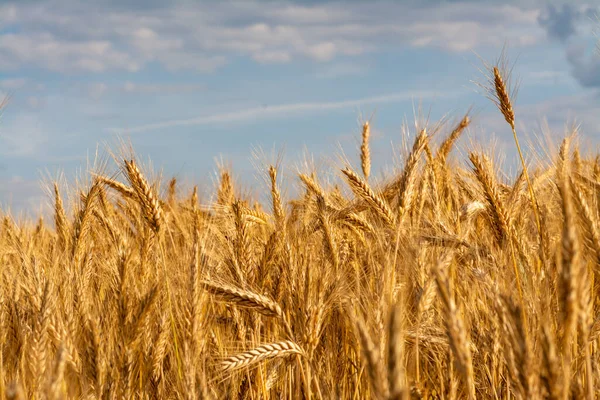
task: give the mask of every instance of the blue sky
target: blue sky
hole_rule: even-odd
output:
[[[582,125],[582,140],[595,152],[600,135],[600,57],[594,51],[600,0],[559,2],[531,0],[519,1],[422,1],[328,2],[255,1],[231,2],[97,1],[0,1],[0,96],[11,94],[11,100],[0,118],[0,204],[15,211],[35,210],[47,199],[40,185],[41,178],[63,172],[69,182],[84,169],[98,147],[118,143],[120,136],[130,140],[141,159],[148,159],[166,175],[210,189],[218,160],[226,161],[249,189],[260,183],[252,154],[262,148],[269,161],[282,151],[288,178],[308,151],[318,163],[327,164],[343,152],[354,161],[360,129],[360,117],[373,115],[373,149],[380,166],[394,162],[392,145],[403,147],[402,122],[411,121],[419,105],[433,122],[446,115],[451,122],[460,118],[469,107],[474,106],[473,126],[460,144],[464,152],[476,143],[495,143],[508,160],[513,159],[512,138],[501,117],[472,81],[482,81],[480,57],[492,63],[505,45],[521,84],[515,106],[521,134],[534,138],[546,119],[551,130],[560,136],[566,123],[576,121]]]

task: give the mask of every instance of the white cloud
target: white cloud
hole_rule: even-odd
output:
[[[281,2],[264,3],[259,1],[216,3],[172,3],[157,9],[150,7],[114,7],[63,0],[48,0],[40,2],[25,2],[3,7],[5,15],[0,24],[14,28],[0,35],[0,70],[32,65],[57,71],[81,70],[95,72],[117,69],[134,71],[151,62],[158,62],[170,69],[192,69],[210,72],[238,55],[247,56],[261,63],[282,63],[303,57],[319,62],[328,62],[339,56],[355,56],[386,49],[391,45],[418,46],[435,46],[450,51],[465,51],[487,45],[502,45],[507,38],[512,46],[528,46],[544,38],[544,30],[537,25],[538,9],[506,4],[445,3],[424,7],[399,2],[343,3],[324,3],[304,5]]]
[[[132,46],[148,59],[153,59],[162,52],[180,51],[184,47],[184,42],[182,38],[166,38],[159,36],[159,34],[152,30],[146,27],[141,27],[133,32],[130,39]]]
[[[139,133],[167,128],[181,126],[187,126],[210,125],[237,122],[303,113],[311,113],[342,109],[346,109],[366,105],[392,103],[406,100],[449,96],[435,92],[419,91],[413,92],[404,92],[387,94],[357,99],[327,102],[303,103],[296,103],[252,108],[239,110],[187,119],[172,120],[161,122],[126,128],[111,128],[110,131],[114,133],[129,133],[127,134]]]
[[[127,53],[116,50],[111,42],[107,40],[89,40],[77,41],[61,38],[56,38],[53,34],[46,32],[40,33],[13,33],[0,35],[0,68],[9,69],[16,69],[25,65],[37,65],[50,70],[61,71],[83,70],[93,72],[101,72],[107,69],[117,68],[135,71],[140,67]]]
[[[336,51],[336,45],[332,42],[325,42],[314,45],[307,49],[307,55],[314,59],[318,61],[328,61],[334,58]]]

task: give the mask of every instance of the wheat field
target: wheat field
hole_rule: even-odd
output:
[[[576,132],[568,133],[555,155],[526,162],[519,143],[510,85],[502,68],[491,67],[486,89],[512,132],[523,168],[514,180],[498,169],[491,154],[465,149],[461,160],[452,152],[458,139],[470,128],[472,116],[467,114],[454,124],[415,127],[410,148],[393,176],[378,180],[371,177],[370,124],[364,124],[357,166],[341,165],[335,181],[325,182],[318,171],[304,170],[296,178],[299,196],[292,199],[282,195],[280,166],[274,165],[262,171],[268,184],[268,207],[245,195],[230,170],[222,169],[215,194],[181,189],[176,179],[162,183],[130,155],[113,156],[117,167],[91,170],[88,180],[67,192],[59,182],[52,184],[53,221],[16,222],[5,213],[0,230],[0,394],[5,399],[113,398],[302,399],[561,399],[597,397],[600,390],[598,297],[600,266],[600,157],[579,154]]]

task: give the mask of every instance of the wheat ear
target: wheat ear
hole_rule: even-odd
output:
[[[303,349],[297,344],[289,340],[280,342],[262,345],[251,350],[232,356],[228,357],[221,362],[222,371],[227,372],[249,367],[268,359],[287,357],[291,355],[304,355]]]
[[[369,143],[370,135],[370,125],[368,121],[364,123],[362,133],[362,142],[360,150],[361,150],[361,165],[364,177],[368,181],[370,175],[371,165],[371,159]]]
[[[99,182],[108,187],[116,191],[121,194],[125,198],[136,198],[136,192],[124,184],[120,182],[110,178],[103,176],[99,175],[95,175],[95,177]]]
[[[280,306],[274,301],[266,297],[247,290],[238,289],[230,286],[220,285],[205,281],[203,281],[202,284],[204,288],[212,294],[224,301],[238,305],[239,307],[251,309],[267,316],[272,316],[283,317],[283,312]]]
[[[55,227],[58,235],[59,241],[62,245],[62,246],[66,246],[68,243],[69,230],[67,217],[65,211],[62,199],[59,190],[58,184],[55,181],[54,185],[55,201]]]
[[[135,162],[134,160],[124,160],[125,168],[128,179],[136,194],[137,199],[142,207],[144,217],[149,224],[154,233],[158,233],[163,223],[163,215],[162,208],[156,196]]]
[[[350,169],[348,167],[342,171],[346,177],[349,184],[353,192],[368,203],[388,224],[393,224],[395,220],[394,216],[389,206],[383,197],[375,193],[366,182]]]
[[[458,139],[470,123],[470,119],[467,113],[460,122],[454,129],[451,133],[444,141],[441,145],[436,155],[436,158],[439,162],[444,163],[454,144]]]

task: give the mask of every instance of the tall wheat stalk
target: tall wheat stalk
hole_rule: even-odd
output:
[[[515,121],[515,114],[512,104],[511,93],[517,89],[510,87],[510,74],[505,78],[500,69],[507,69],[497,65],[492,67],[491,87],[488,90],[490,97],[500,111],[511,128],[513,136],[519,156],[525,178],[527,182],[531,202],[535,218],[537,231],[540,238],[540,248],[543,240],[542,235],[542,229],[537,198],[536,198],[533,186],[530,179],[528,170],[517,135]],[[538,258],[537,269],[539,275],[541,266],[541,259]]]

